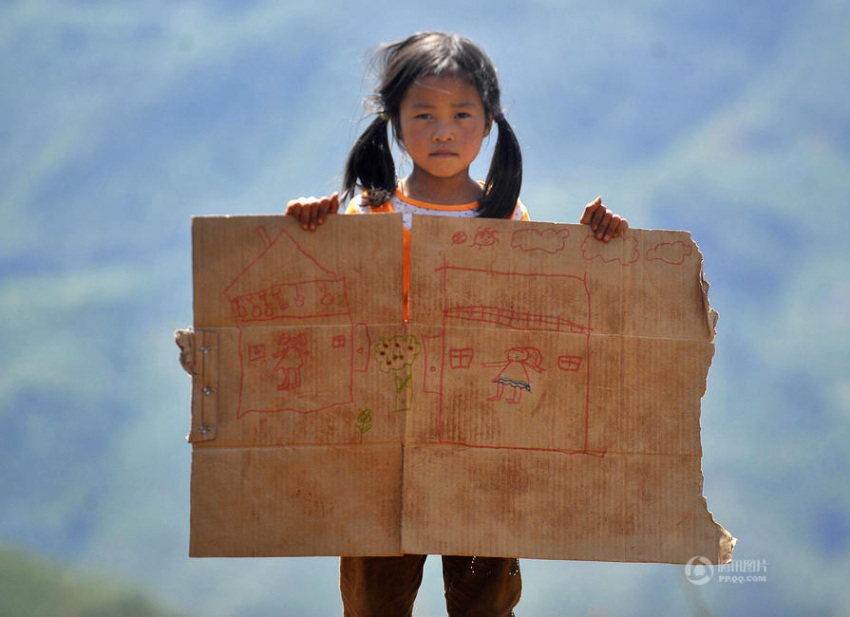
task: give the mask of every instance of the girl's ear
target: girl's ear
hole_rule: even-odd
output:
[[[493,114],[489,114],[486,121],[484,134],[483,136],[484,138],[488,137],[491,131],[494,120],[494,118]]]
[[[391,132],[397,143],[402,149],[406,151],[403,134],[401,128],[401,123],[390,120]]]

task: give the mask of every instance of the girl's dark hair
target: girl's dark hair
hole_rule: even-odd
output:
[[[509,218],[514,211],[519,196],[522,179],[522,162],[520,146],[501,109],[499,85],[495,68],[486,53],[472,41],[457,35],[438,32],[423,32],[381,47],[376,55],[375,61],[379,76],[378,88],[367,100],[377,115],[354,145],[346,161],[343,184],[344,197],[350,197],[359,188],[365,191],[367,202],[375,208],[391,197],[396,188],[397,178],[388,135],[388,123],[392,125],[394,138],[400,142],[398,131],[401,103],[411,85],[420,78],[431,76],[448,76],[464,79],[473,85],[481,97],[486,117],[495,121],[498,127],[498,136],[477,211],[478,217]]]

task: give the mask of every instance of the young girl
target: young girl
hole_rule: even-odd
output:
[[[529,220],[527,210],[519,200],[522,175],[521,151],[516,138],[502,111],[497,73],[486,53],[468,39],[452,34],[424,32],[382,47],[377,57],[380,78],[376,92],[369,98],[375,117],[353,147],[346,162],[343,186],[343,200],[353,196],[346,213],[401,212],[405,228],[405,293],[408,279],[409,238],[413,214]],[[425,555],[407,555],[399,557],[359,558],[341,557],[340,585],[346,617],[409,616],[421,580]],[[521,581],[517,559],[443,556],[443,571],[449,617],[464,615],[510,616],[520,597]],[[294,216],[305,230],[314,230],[339,209],[339,193],[327,197],[290,200],[285,213]],[[587,205],[580,222],[591,225],[597,239],[607,242],[623,233],[628,227],[627,221],[608,210],[599,198]],[[469,168],[496,124],[497,138],[487,177],[482,183],[470,177]],[[413,162],[412,173],[401,179],[397,178],[388,131]]]

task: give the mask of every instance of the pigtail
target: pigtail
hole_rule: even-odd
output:
[[[388,116],[382,112],[369,125],[354,145],[347,158],[343,183],[343,201],[350,199],[359,187],[365,191],[366,198],[370,206],[377,207],[389,199],[395,190],[397,181],[396,172],[388,136]]]
[[[501,112],[494,117],[498,127],[498,135],[491,163],[484,186],[483,196],[477,209],[477,216],[487,218],[510,218],[514,211],[519,197],[522,181],[522,162],[521,149],[516,136],[505,117]]]

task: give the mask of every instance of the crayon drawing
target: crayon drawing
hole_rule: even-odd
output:
[[[302,248],[297,240],[285,230],[273,234],[264,227],[257,227],[258,240],[256,257],[224,289],[225,300],[231,308],[239,333],[240,377],[238,398],[237,419],[249,413],[273,413],[287,411],[309,413],[353,402],[352,389],[353,372],[368,370],[370,343],[365,325],[352,323],[345,277],[339,276]],[[280,268],[275,264],[296,264],[298,268]],[[338,367],[331,374],[326,366]],[[319,324],[329,327],[315,328]]]
[[[444,252],[434,270],[439,276],[441,326],[422,335],[424,354],[422,391],[437,396],[437,436],[440,443],[485,447],[537,449],[541,446],[526,439],[525,435],[546,433],[548,442],[542,447],[569,452],[583,452],[587,448],[590,370],[591,301],[585,274],[552,274],[547,272],[499,270],[497,258],[492,267],[471,267],[450,262]],[[548,257],[563,252],[568,233],[520,230],[501,251],[517,250]],[[475,243],[459,244],[455,233],[453,244],[466,250],[481,248]],[[472,406],[488,410],[487,414],[470,414]]]
[[[500,371],[492,381],[496,387],[495,395],[487,398],[488,401],[501,401],[507,387],[510,394],[506,399],[508,403],[515,404],[520,402],[523,391],[532,392],[530,371],[540,373],[546,371],[541,366],[543,359],[540,350],[535,347],[514,347],[505,351],[505,360],[501,361],[481,363],[483,367],[499,367]]]

